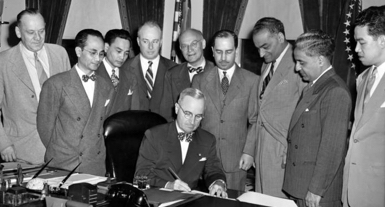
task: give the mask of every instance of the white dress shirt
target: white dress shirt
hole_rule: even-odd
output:
[[[84,88],[90,103],[91,108],[92,107],[94,94],[95,88],[95,81],[93,81],[90,79],[86,82],[83,81],[83,75],[87,75],[81,70],[80,69],[76,63],[75,67],[78,73],[80,79]],[[90,74],[90,75],[94,74],[94,72]]]

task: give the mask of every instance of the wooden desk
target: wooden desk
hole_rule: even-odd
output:
[[[204,196],[200,198],[189,202],[178,205],[177,203],[175,206],[186,207],[203,207],[201,206],[208,207],[218,207],[216,206],[225,207],[266,207],[264,206],[251,204],[238,201],[231,200],[227,199],[223,199],[215,197],[208,196]]]

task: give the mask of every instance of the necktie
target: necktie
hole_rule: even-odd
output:
[[[96,79],[96,78],[95,74],[93,74],[89,76],[87,75],[83,75],[82,78],[83,81],[86,82],[90,79],[91,81],[95,81]]]
[[[372,88],[376,78],[377,69],[374,65],[374,67],[371,74],[370,75],[368,79],[368,81],[365,91],[364,100],[364,104],[368,102],[370,98],[370,92]]]
[[[196,72],[198,74],[202,72],[203,72],[203,68],[201,67],[194,68],[192,67],[188,67],[189,72],[191,73]]]
[[[152,61],[148,61],[149,66],[148,67],[145,77],[146,81],[148,98],[151,99],[151,95],[153,88],[153,75],[152,68],[151,68],[153,63]]]
[[[187,142],[191,142],[192,140],[192,138],[194,134],[194,132],[187,133],[181,132],[179,133],[178,134],[178,139],[181,141],[185,140]]]
[[[38,53],[36,51],[34,54],[35,61],[35,65],[37,72],[39,80],[40,85],[41,87],[44,82],[44,81],[48,79],[47,75],[44,70],[44,68],[38,57]]]
[[[261,99],[267,86],[269,82],[273,76],[274,70],[274,65],[275,61],[274,61],[270,63],[272,64],[271,65],[269,69],[269,72],[265,78],[263,82],[262,89],[260,97]]]
[[[119,78],[116,74],[116,73],[115,69],[112,69],[111,79],[114,87],[116,91],[117,86],[119,82]]]
[[[226,95],[227,91],[229,87],[229,81],[226,75],[226,72],[223,72],[224,77],[222,78],[221,85],[223,94]]]

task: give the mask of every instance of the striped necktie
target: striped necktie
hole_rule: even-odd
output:
[[[229,87],[229,81],[226,75],[226,72],[223,72],[223,76],[224,75],[222,79],[221,85],[222,89],[224,95],[226,95],[227,92]]]
[[[36,52],[34,53],[35,63],[35,67],[37,71],[37,73],[39,80],[40,86],[42,86],[44,82],[48,79],[47,75],[44,70],[44,68],[38,57],[38,53]]]
[[[152,61],[148,61],[148,65],[149,65],[145,76],[147,88],[147,91],[148,99],[151,99],[151,95],[153,88],[154,83],[153,81],[153,77],[152,66],[153,62]]]
[[[116,74],[116,72],[115,67],[113,70],[112,68],[111,80],[116,91],[117,86],[119,82],[119,78]]]
[[[370,92],[374,84],[376,77],[377,71],[377,67],[374,66],[374,67],[369,77],[368,78],[367,85],[365,90],[364,99],[364,104],[365,104],[369,101],[370,97],[371,97]]]
[[[269,69],[269,73],[266,76],[263,82],[262,89],[260,96],[261,99],[263,95],[268,84],[273,76],[274,71],[274,67],[275,61],[274,61],[270,63],[272,64],[271,65]]]

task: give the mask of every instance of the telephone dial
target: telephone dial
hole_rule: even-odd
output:
[[[107,197],[109,201],[109,206],[112,207],[150,207],[145,193],[137,188],[126,182],[119,182],[111,186],[107,194]]]

